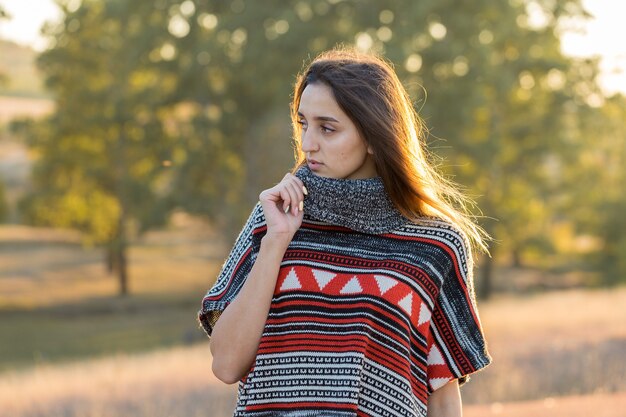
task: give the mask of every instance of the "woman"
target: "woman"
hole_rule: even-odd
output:
[[[480,231],[451,201],[462,202],[462,196],[431,168],[422,149],[424,129],[393,69],[383,59],[350,51],[334,50],[318,56],[297,79],[292,106],[297,165],[277,186],[264,190],[214,285],[205,298],[198,318],[210,337],[214,374],[227,384],[240,381],[236,416],[461,416],[460,380],[490,363],[476,308],[472,287],[470,243],[484,249]]]

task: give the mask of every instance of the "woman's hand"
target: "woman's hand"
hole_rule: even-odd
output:
[[[264,213],[267,225],[267,231],[266,236],[277,237],[284,237],[289,243],[302,223],[303,215],[303,203],[306,190],[301,180],[292,174],[288,173],[277,185],[262,192],[259,197]]]
[[[279,184],[262,192],[259,197],[263,208],[267,226],[267,233],[262,239],[258,255],[245,283],[236,298],[227,306],[214,326],[211,338],[211,351],[213,355],[213,372],[221,380],[230,384],[235,383],[246,375],[253,363],[257,353],[258,347],[269,311],[280,267],[285,251],[302,222],[303,216],[303,202],[306,191],[301,180],[291,174],[287,174]]]

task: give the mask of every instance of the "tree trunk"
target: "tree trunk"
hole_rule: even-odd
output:
[[[113,238],[107,245],[107,259],[109,271],[117,277],[119,286],[118,287],[120,296],[125,296],[129,294],[128,280],[128,263],[127,259],[128,241],[126,229],[126,218],[123,208],[117,221],[117,229]]]
[[[110,273],[115,275],[118,281],[118,294],[121,296],[125,296],[129,294],[128,280],[127,243],[125,237],[121,232],[112,243],[110,243],[107,249],[107,254],[106,258],[107,262],[107,267]]]
[[[119,281],[119,293],[121,296],[125,296],[129,294],[128,284],[127,261],[126,246],[125,241],[117,250],[116,257],[117,273]]]
[[[521,268],[522,266],[521,250],[519,248],[515,247],[512,251],[512,266],[516,268]]]
[[[114,274],[116,271],[115,257],[113,248],[111,244],[108,244],[105,250],[105,266],[107,274],[110,275]]]

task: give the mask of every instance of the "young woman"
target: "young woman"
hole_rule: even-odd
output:
[[[427,160],[423,146],[424,128],[392,67],[379,57],[335,49],[316,58],[297,79],[292,106],[297,161],[293,171],[275,186],[264,191],[235,244],[215,284],[203,300],[199,318],[210,338],[214,374],[225,383],[240,382],[235,416],[386,416],[462,416],[459,382],[490,363],[476,308],[472,279],[472,247],[485,249],[480,232],[462,209],[463,196],[437,174]]]

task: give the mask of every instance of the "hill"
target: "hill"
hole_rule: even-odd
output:
[[[18,96],[25,97],[47,97],[41,75],[36,66],[37,52],[31,48],[19,45],[12,42],[0,39],[0,74],[3,74],[4,82],[0,82],[0,95]]]

